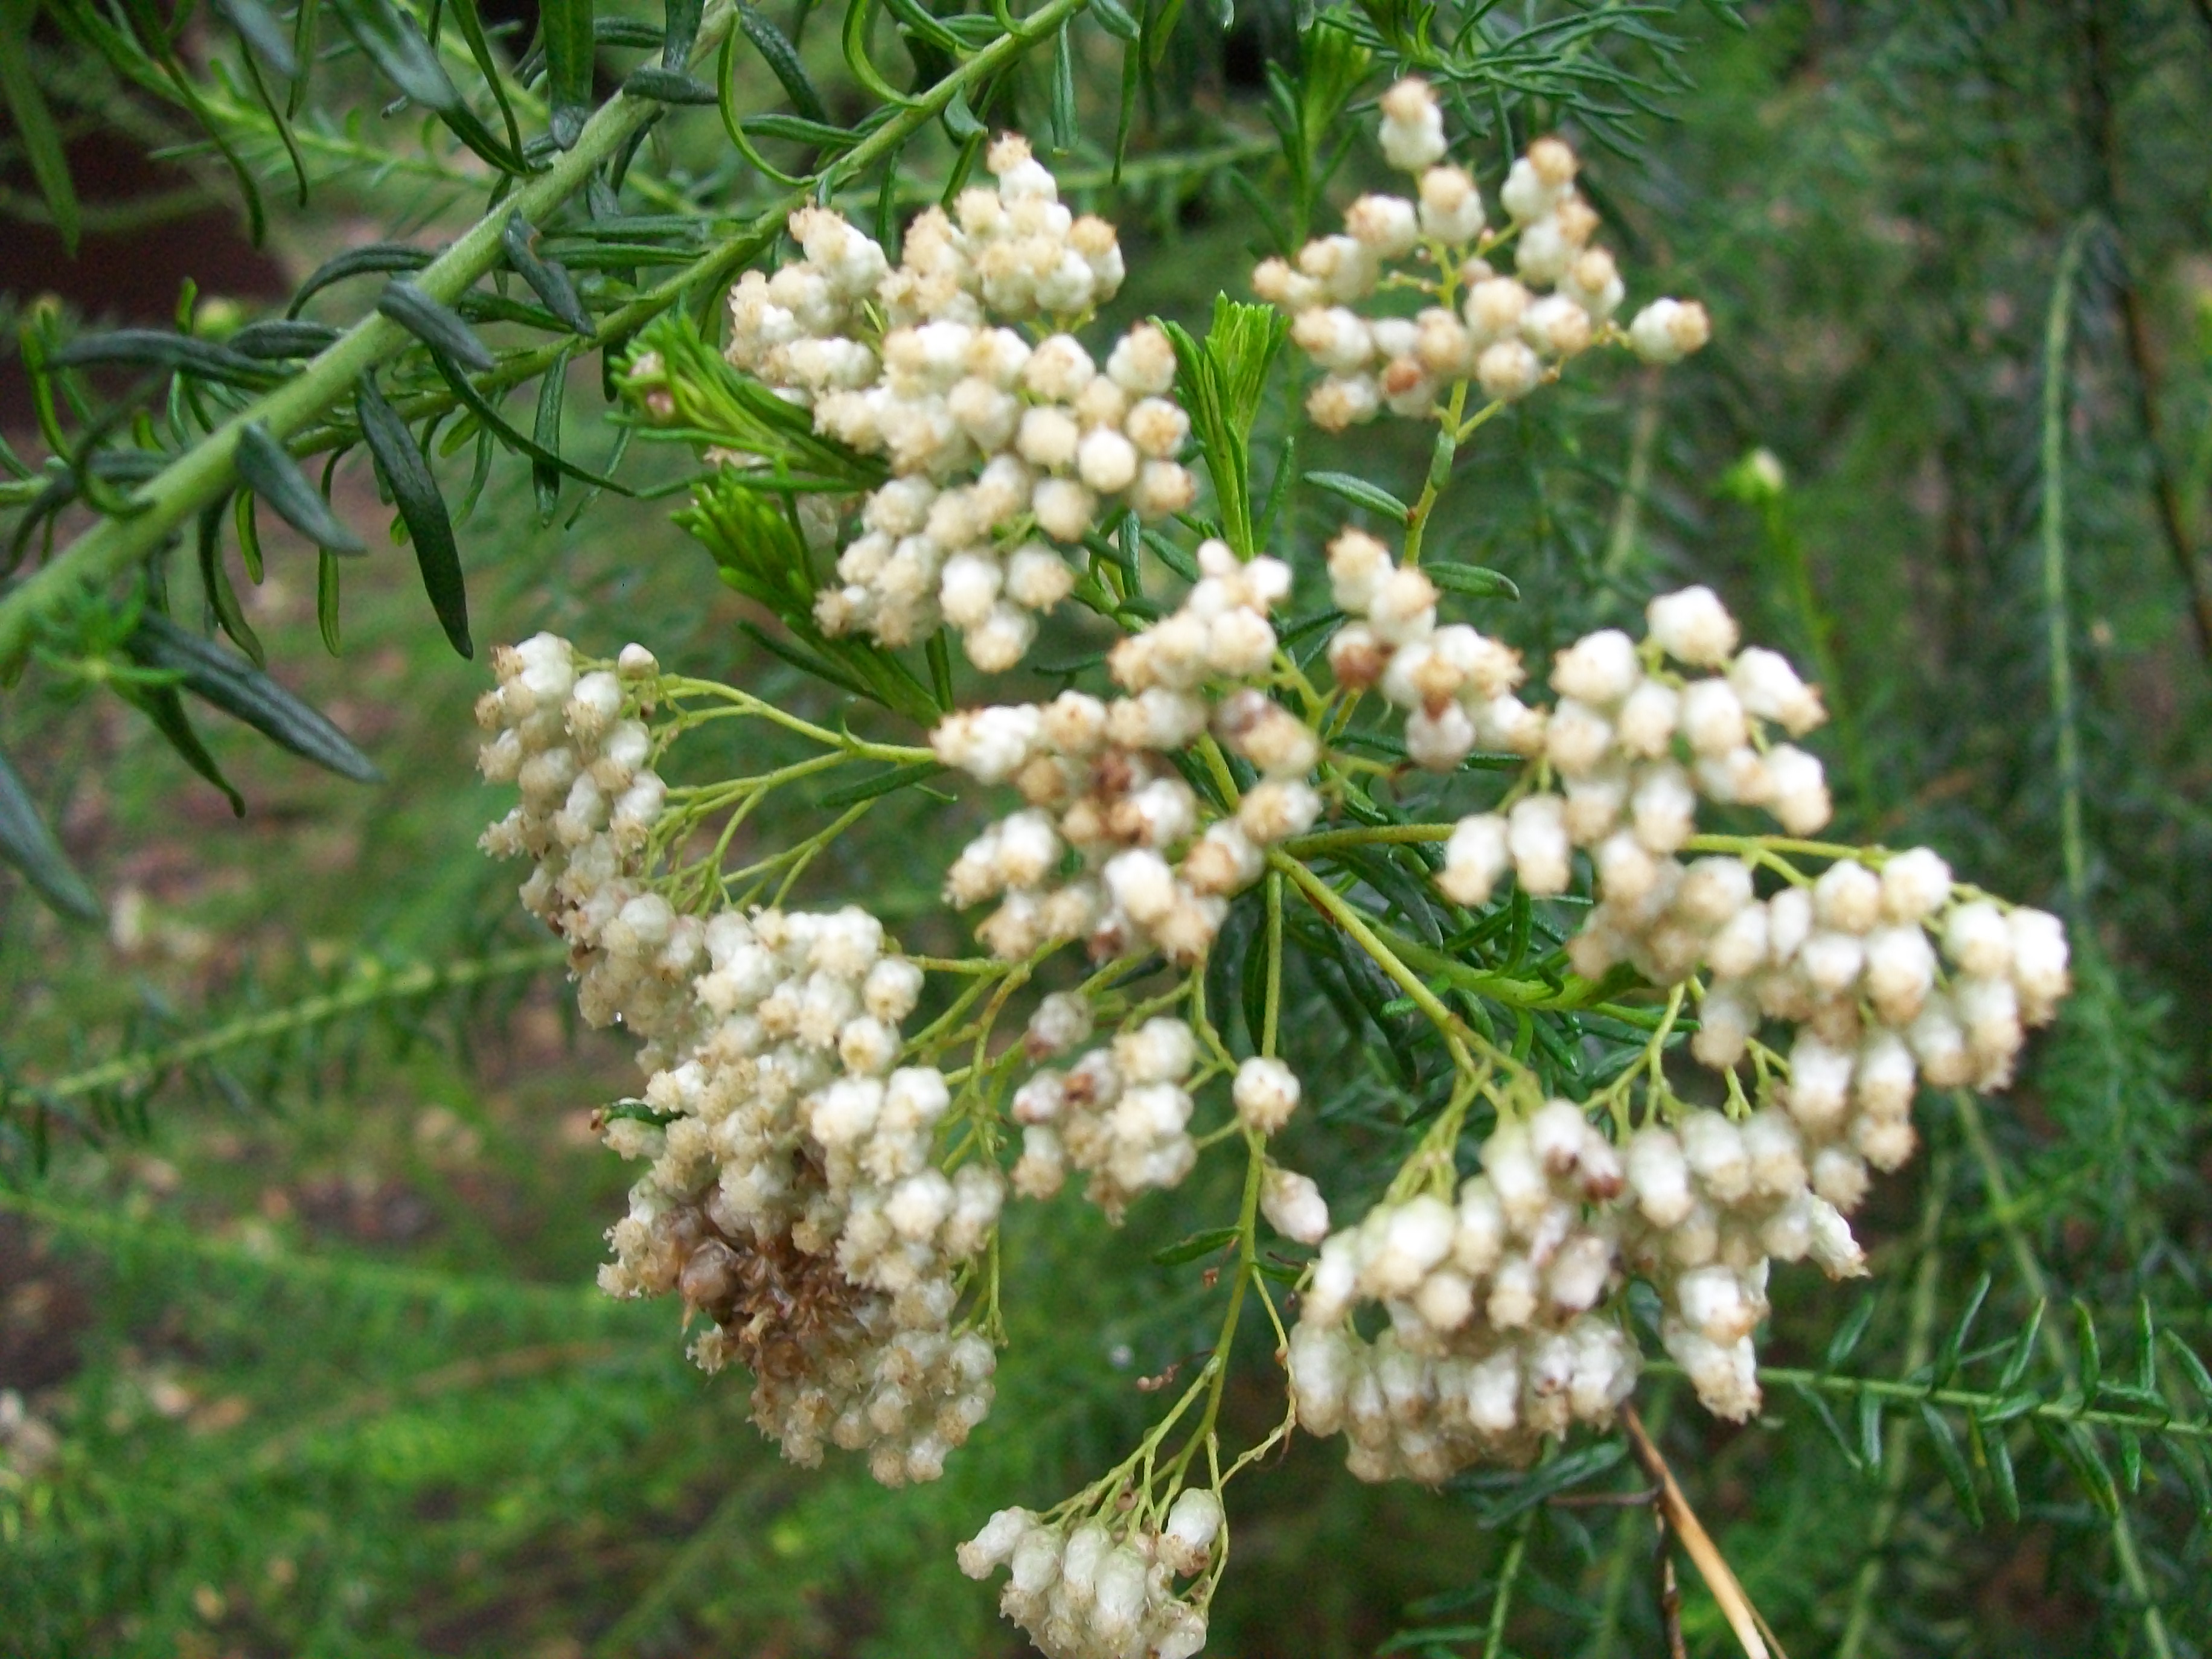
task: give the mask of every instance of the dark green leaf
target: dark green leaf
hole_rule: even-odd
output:
[[[1812,1411],[1828,1432],[1843,1455],[1848,1466],[1856,1472],[1863,1467],[1858,1449],[1853,1446],[1832,1408],[1818,1390],[1801,1382],[1796,1385],[1796,1391],[1801,1399]]]
[[[1990,1474],[1992,1490],[1999,1508],[2008,1522],[2017,1524],[2021,1518],[2021,1506],[2015,1472],[2002,1427],[1973,1419],[1969,1426]]]
[[[280,378],[277,372],[240,351],[205,340],[157,329],[125,329],[80,337],[58,350],[51,360],[56,366],[69,368],[112,365],[181,373],[200,379],[253,389],[268,387]]]
[[[2099,1394],[2102,1374],[2101,1351],[2093,1317],[2087,1305],[2078,1297],[2073,1301],[2081,1395],[2084,1405],[2094,1404]]]
[[[250,324],[234,333],[223,343],[230,350],[252,359],[284,361],[312,357],[340,338],[340,331],[325,324],[288,319],[270,319]]]
[[[454,394],[501,441],[538,464],[556,468],[565,475],[626,496],[635,493],[614,479],[574,464],[522,434],[502,417],[492,404],[477,391],[447,358],[434,350],[433,360]]]
[[[2209,1370],[2201,1358],[2170,1327],[2161,1330],[2159,1334],[2170,1356],[2179,1363],[2188,1375],[2191,1384],[2198,1395],[2201,1407],[2212,1407],[2212,1370]]]
[[[542,447],[557,453],[561,443],[562,409],[570,353],[565,347],[541,379],[532,434],[533,441]],[[557,509],[562,475],[558,469],[541,463],[532,463],[533,495],[542,523],[550,523]]]
[[[1048,115],[1052,151],[1057,155],[1066,154],[1076,143],[1079,124],[1076,102],[1071,23],[1063,23],[1055,34]]]
[[[40,814],[29,792],[3,752],[0,754],[0,856],[17,868],[34,891],[58,914],[82,921],[98,922],[103,911],[95,894],[76,869]]]
[[[284,447],[256,421],[240,428],[236,453],[237,471],[241,480],[292,526],[325,551],[350,556],[367,552],[359,537],[337,518],[325,497],[311,483]]]
[[[175,750],[192,769],[227,797],[234,816],[244,817],[244,799],[227,780],[191,726],[175,687],[118,686],[119,693],[143,712]]]
[[[681,70],[687,64],[700,29],[703,14],[703,0],[664,0],[663,65],[672,70]]]
[[[2045,1417],[2038,1416],[2027,1419],[2047,1449],[2067,1463],[2084,1492],[2108,1517],[2118,1514],[2118,1495],[2112,1474],[2093,1436],[2081,1423],[2068,1423],[2062,1427]]]
[[[1876,1305],[1876,1297],[1871,1291],[1862,1297],[1831,1340],[1824,1355],[1824,1368],[1832,1370],[1845,1363],[1862,1340],[1871,1322]]]
[[[1935,1365],[1937,1387],[1947,1386],[1956,1375],[1960,1358],[1972,1325],[1992,1285],[1992,1275],[1984,1270],[1970,1291],[1964,1308],[1940,1349]]]
[[[940,764],[932,760],[896,765],[859,782],[825,793],[817,804],[825,810],[839,810],[872,799],[930,778],[944,769]]]
[[[546,94],[550,102],[550,130],[556,145],[570,149],[591,114],[591,73],[598,45],[591,33],[591,0],[541,0],[538,7],[538,31],[546,50]]]
[[[2017,1334],[1997,1384],[1997,1392],[2003,1394],[2012,1391],[2026,1375],[2033,1358],[2034,1348],[2046,1306],[2045,1299],[2039,1297],[2027,1322]]]
[[[1523,1475],[1510,1477],[1501,1494],[1493,1496],[1486,1485],[1497,1476],[1461,1477],[1451,1483],[1449,1490],[1474,1508],[1479,1523],[1492,1528],[1620,1465],[1627,1455],[1627,1445],[1620,1439],[1601,1441],[1557,1457]]]
[[[178,626],[166,616],[149,609],[125,645],[139,665],[175,676],[174,689],[185,690],[246,723],[286,750],[352,781],[380,782],[382,775],[349,738],[324,715],[239,654]]]
[[[1218,1252],[1238,1238],[1240,1231],[1234,1226],[1223,1226],[1201,1230],[1176,1243],[1155,1251],[1151,1258],[1155,1264],[1164,1267],[1182,1265]]]
[[[1856,1413],[1861,1461],[1869,1470],[1879,1469],[1883,1459],[1883,1405],[1879,1396],[1869,1392],[1859,1395]]]
[[[432,262],[434,256],[428,251],[405,244],[380,242],[350,250],[326,262],[310,275],[295,293],[287,310],[287,316],[295,318],[313,294],[340,281],[362,274],[419,271]]]
[[[714,88],[681,70],[648,64],[633,70],[623,82],[624,94],[665,103],[702,106],[714,104],[718,96]]]
[[[825,106],[813,87],[794,46],[773,21],[749,0],[737,0],[737,26],[765,61],[797,112],[809,120],[829,125],[831,122]]]
[[[1402,526],[1410,520],[1411,508],[1384,489],[1355,475],[1330,471],[1314,471],[1304,474],[1303,481]]]
[[[377,301],[377,310],[430,346],[435,352],[474,371],[487,371],[495,367],[496,359],[456,311],[437,301],[405,278],[396,278],[386,285]]]
[[[592,319],[583,306],[567,270],[557,261],[544,258],[536,252],[537,232],[519,212],[510,216],[502,231],[502,246],[510,265],[565,327],[580,336],[589,337],[594,331]]]
[[[390,0],[331,0],[343,26],[362,52],[407,99],[434,112],[464,143],[504,173],[522,173],[522,160],[498,141],[473,113],[415,21]]]
[[[476,0],[445,0],[447,9],[462,33],[480,75],[492,92],[501,112],[508,149],[520,157],[525,144],[515,113],[508,97],[503,66],[494,55],[483,25]]]
[[[1946,1416],[1931,1404],[1923,1401],[1918,1408],[1938,1461],[1964,1514],[1978,1530],[1984,1523],[1978,1494],[1953,1429]]]
[[[404,422],[385,398],[371,374],[364,374],[356,383],[356,407],[362,431],[377,471],[407,527],[426,592],[448,641],[463,658],[473,657],[464,582],[451,519],[427,461]]]
[[[1420,567],[1439,589],[1472,598],[1518,599],[1520,595],[1517,585],[1501,573],[1481,566],[1445,562],[1424,562]]]
[[[243,649],[257,667],[265,667],[265,653],[256,633],[246,618],[222,558],[221,525],[227,498],[206,507],[198,517],[196,550],[204,587],[211,610],[226,633]]]
[[[317,618],[319,634],[327,653],[335,658],[342,654],[340,589],[341,577],[338,562],[325,550],[319,552],[317,570]]]
[[[38,12],[37,0],[0,0],[0,97],[3,95],[14,130],[22,143],[30,169],[66,251],[74,257],[80,240],[80,210],[62,139],[32,69],[30,33]]]
[[[298,64],[283,25],[259,0],[210,0],[215,9],[227,20],[249,48],[277,75],[289,79],[297,72]]]

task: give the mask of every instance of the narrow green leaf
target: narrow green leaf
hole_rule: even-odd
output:
[[[240,655],[182,628],[167,617],[149,608],[125,643],[125,648],[139,665],[175,676],[174,685],[240,720],[288,750],[350,780],[368,783],[383,781],[374,763],[325,716]]]
[[[342,654],[340,600],[341,577],[337,562],[325,549],[319,554],[316,611],[319,635],[328,653],[335,658]]]
[[[841,810],[926,781],[944,770],[943,767],[932,760],[896,765],[861,781],[823,793],[818,804],[824,810]]]
[[[1794,1390],[1826,1429],[1850,1468],[1856,1473],[1863,1467],[1859,1451],[1852,1443],[1829,1404],[1818,1390],[1805,1383],[1798,1382]]]
[[[363,53],[410,100],[434,112],[464,143],[502,172],[517,174],[525,170],[520,158],[499,142],[473,113],[415,21],[390,0],[331,0],[341,22]]]
[[[828,109],[813,87],[795,47],[781,29],[749,0],[738,0],[736,13],[738,29],[760,54],[784,90],[794,110],[805,118],[827,125],[831,125]]]
[[[501,112],[508,148],[520,157],[525,146],[520,129],[507,91],[506,75],[498,59],[494,55],[475,0],[444,0],[449,12],[461,31],[480,75],[491,91]]]
[[[297,73],[298,64],[289,38],[276,17],[258,0],[210,0],[214,9],[222,15],[245,43],[275,73],[288,79]]]
[[[569,350],[566,347],[542,376],[533,427],[533,441],[541,447],[557,453],[562,436],[562,421]],[[541,463],[532,463],[533,495],[541,522],[550,524],[557,510],[562,475],[558,469]]]
[[[2018,1524],[2021,1512],[2015,1471],[2002,1427],[1976,1418],[1969,1419],[1970,1432],[1981,1460],[1990,1474],[1991,1488],[1998,1506],[2008,1522]]]
[[[204,588],[210,608],[225,633],[244,650],[257,667],[265,667],[265,653],[258,637],[246,619],[222,559],[221,526],[227,499],[210,505],[198,517],[196,551]]]
[[[1220,1251],[1239,1237],[1237,1229],[1230,1225],[1201,1230],[1152,1253],[1152,1261],[1159,1267],[1181,1265]]]
[[[2098,1336],[2090,1310],[2079,1297],[2073,1300],[2081,1397],[2085,1406],[2094,1404],[2099,1394],[2102,1375],[2101,1352]]]
[[[2048,1450],[2067,1463],[2087,1497],[2107,1516],[2118,1514],[2118,1493],[2112,1477],[2093,1435],[2079,1422],[2067,1424],[2062,1428],[2043,1416],[2029,1418],[2032,1428]]]
[[[1935,1372],[1937,1387],[1947,1386],[1956,1375],[1959,1361],[1972,1325],[1992,1285],[1992,1275],[1987,1270],[1980,1274],[1967,1297],[1963,1310],[1938,1352]]]
[[[242,560],[250,580],[258,586],[263,580],[265,562],[258,537],[256,498],[250,490],[240,490],[236,495],[234,514]]]
[[[1355,475],[1330,471],[1305,472],[1303,481],[1402,526],[1410,521],[1411,507],[1384,489]]]
[[[1111,36],[1126,42],[1137,40],[1142,29],[1137,20],[1119,0],[1091,0],[1089,9],[1091,15]]]
[[[1516,584],[1501,573],[1481,566],[1449,562],[1425,562],[1420,567],[1439,589],[1471,598],[1517,600],[1521,595]]]
[[[32,70],[30,33],[38,11],[37,0],[0,0],[0,97],[4,97],[14,130],[21,140],[33,177],[67,252],[74,258],[80,243],[81,211],[61,137]]]
[[[545,258],[537,252],[538,232],[519,212],[511,216],[502,230],[502,247],[511,266],[560,322],[577,335],[588,337],[595,331],[589,313],[586,311],[568,270],[559,261]]]
[[[391,281],[378,297],[377,310],[442,355],[472,370],[482,372],[495,368],[496,359],[456,311],[437,301],[404,277]]]
[[[2148,1297],[2139,1297],[2137,1316],[2137,1337],[2138,1342],[2136,1387],[2147,1395],[2157,1397],[2155,1326]]]
[[[118,686],[118,692],[144,714],[188,766],[225,795],[235,817],[245,816],[244,797],[229,783],[193,728],[174,686]]]
[[[337,283],[358,275],[416,271],[428,266],[434,256],[426,250],[403,243],[378,243],[351,249],[333,258],[311,273],[294,295],[286,312],[287,318],[296,318],[313,295]]]
[[[687,64],[700,29],[703,14],[703,0],[664,0],[663,64],[671,70],[681,70]]]
[[[2190,1347],[2170,1326],[2159,1331],[2160,1339],[2172,1358],[2175,1359],[2188,1375],[2191,1385],[2197,1393],[2201,1407],[2212,1408],[2212,1370],[2209,1370],[2203,1359]]]
[[[626,95],[670,104],[702,106],[714,104],[718,98],[714,88],[683,70],[648,64],[633,70],[624,81],[623,90]]]
[[[573,147],[591,110],[596,46],[592,32],[593,0],[539,0],[539,25],[547,64],[550,131],[556,145],[563,150]]]
[[[2045,1298],[2039,1297],[2027,1322],[2017,1334],[1997,1384],[1997,1393],[2008,1394],[2016,1387],[2026,1375],[2033,1359],[2035,1345],[2047,1304]]]
[[[247,325],[228,337],[222,343],[234,353],[258,361],[288,361],[312,357],[340,338],[340,331],[326,324],[289,319],[267,319]]]
[[[268,388],[282,377],[277,371],[245,354],[216,343],[159,329],[122,329],[78,337],[53,354],[50,361],[57,367],[120,366],[183,374],[200,379],[252,389]]]
[[[241,428],[236,451],[238,475],[246,485],[295,529],[327,552],[357,556],[368,550],[359,538],[335,515],[327,500],[308,480],[286,449],[256,421]]]
[[[1075,144],[1079,126],[1074,77],[1071,22],[1063,23],[1055,33],[1048,114],[1051,149],[1055,155],[1066,155]]]
[[[2121,1477],[2131,1496],[2141,1492],[2142,1472],[2142,1446],[2140,1434],[2131,1427],[2122,1427],[2117,1432],[2121,1465]]]
[[[98,922],[103,915],[95,893],[76,869],[40,815],[25,784],[4,754],[0,752],[0,856],[16,867],[33,890],[59,915],[85,922]]]
[[[489,400],[477,390],[447,358],[434,350],[433,360],[454,394],[501,442],[538,463],[552,467],[580,481],[628,497],[636,493],[614,479],[574,464],[525,436],[504,419]]]
[[[1944,1414],[1932,1405],[1923,1401],[1918,1409],[1938,1461],[1964,1514],[1978,1530],[1984,1524],[1979,1496],[1952,1426]]]
[[[371,374],[366,373],[356,381],[356,408],[362,430],[377,471],[407,527],[426,592],[448,641],[461,657],[472,658],[473,651],[467,617],[465,589],[451,520],[428,464],[404,421],[385,398]]]
[[[1883,1455],[1883,1406],[1880,1397],[1871,1393],[1862,1393],[1858,1397],[1856,1414],[1861,1456],[1865,1468],[1870,1471],[1881,1468]]]
[[[1862,1297],[1831,1340],[1824,1355],[1824,1368],[1832,1370],[1844,1364],[1856,1350],[1869,1326],[1876,1307],[1877,1298],[1871,1291]]]

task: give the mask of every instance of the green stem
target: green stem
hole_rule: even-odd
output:
[[[140,1081],[246,1044],[323,1024],[375,1005],[553,967],[567,960],[564,946],[532,945],[457,963],[420,964],[392,972],[376,963],[366,965],[345,988],[280,1008],[230,1021],[210,1031],[161,1047],[128,1053],[25,1091],[33,1096],[52,1099],[74,1098]]]
[[[2042,585],[2053,716],[2057,729],[2057,763],[2061,795],[2061,854],[2069,909],[2081,917],[2087,892],[2082,810],[2080,746],[2070,653],[2063,495],[2064,419],[2068,344],[2075,283],[2094,218],[2086,216],[2075,225],[2061,251],[2046,320],[2042,404],[2040,529]]]
[[[1528,1540],[1537,1510],[1533,1508],[1525,1513],[1515,1529],[1502,1565],[1482,1659],[1501,1659],[1505,1652],[1504,1639],[1512,1600],[1525,1558]]]

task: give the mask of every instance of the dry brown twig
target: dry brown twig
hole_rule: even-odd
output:
[[[1638,1460],[1658,1486],[1657,1508],[1664,1527],[1671,1528],[1700,1573],[1749,1659],[1788,1659],[1788,1656],[1749,1600],[1729,1564],[1702,1525],[1633,1407],[1624,1410],[1623,1420]]]

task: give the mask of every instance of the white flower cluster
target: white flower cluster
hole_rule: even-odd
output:
[[[1543,734],[1543,717],[1513,694],[1524,677],[1519,653],[1463,624],[1437,625],[1437,589],[1419,568],[1399,566],[1382,542],[1363,532],[1347,528],[1328,545],[1328,568],[1334,603],[1353,618],[1334,634],[1328,653],[1337,684],[1352,691],[1375,686],[1390,704],[1406,710],[1405,738],[1409,758],[1429,769],[1449,770],[1480,745],[1526,755],[1537,752]]]
[[[1014,1186],[1027,1197],[1048,1198],[1061,1188],[1069,1164],[1090,1176],[1086,1195],[1117,1222],[1134,1194],[1147,1189],[1173,1188],[1196,1164],[1196,1147],[1188,1133],[1194,1102],[1184,1084],[1195,1063],[1198,1045],[1189,1025],[1179,1019],[1158,1016],[1086,1054],[1067,1069],[1041,1068],[1015,1092],[1012,1115],[1024,1127],[1023,1152],[1012,1175]]]
[[[1791,836],[1807,836],[1826,824],[1832,805],[1819,759],[1790,744],[1768,741],[1767,721],[1799,737],[1826,718],[1819,696],[1778,653],[1755,647],[1736,651],[1737,625],[1708,588],[1692,587],[1651,601],[1645,650],[1617,629],[1597,631],[1557,654],[1551,679],[1558,700],[1547,714],[1531,710],[1510,732],[1497,720],[1500,746],[1539,757],[1563,789],[1524,794],[1509,811],[1462,818],[1448,844],[1440,887],[1461,903],[1481,904],[1509,869],[1531,895],[1558,895],[1569,885],[1574,848],[1589,848],[1604,902],[1591,916],[1577,962],[1602,972],[1606,951],[1634,962],[1659,984],[1680,981],[1695,963],[1700,918],[1725,906],[1701,881],[1683,896],[1674,856],[1695,832],[1698,801],[1765,808]],[[1699,672],[1689,679],[1664,667],[1662,657]],[[1686,896],[1692,908],[1679,917],[1669,906]]]
[[[1503,1121],[1482,1146],[1483,1172],[1463,1183],[1456,1207],[1432,1194],[1376,1206],[1358,1224],[1324,1241],[1289,1349],[1290,1377],[1301,1423],[1316,1436],[1344,1431],[1350,1443],[1348,1467],[1364,1480],[1405,1476],[1432,1484],[1476,1462],[1528,1462],[1546,1436],[1562,1437],[1574,1421],[1605,1425],[1633,1388],[1640,1365],[1634,1343],[1598,1307],[1620,1280],[1613,1201],[1623,1188],[1622,1164],[1612,1145],[1570,1101],[1551,1101],[1523,1121]],[[1369,1300],[1382,1304],[1391,1324],[1370,1344],[1351,1324],[1354,1307]]]
[[[731,292],[730,362],[811,408],[817,430],[888,461],[894,475],[861,507],[862,532],[838,558],[839,585],[820,594],[817,618],[832,635],[860,629],[888,646],[907,645],[950,622],[976,667],[999,672],[1019,662],[1036,633],[1036,617],[1066,597],[1075,576],[1056,544],[1077,544],[1115,500],[1153,520],[1189,506],[1196,483],[1179,461],[1189,421],[1172,396],[1176,362],[1167,337],[1148,324],[1131,328],[1100,366],[1070,331],[1119,289],[1124,268],[1114,228],[1097,216],[1075,217],[1058,201],[1056,182],[1019,137],[1006,135],[986,155],[997,187],[963,191],[951,215],[933,207],[909,226],[896,270],[876,243],[827,207],[811,206],[792,215],[789,229],[805,256],[770,275],[750,271]],[[1008,322],[1058,329],[1035,347]]]
[[[1738,1121],[1710,1109],[1688,1110],[1671,1127],[1648,1125],[1629,1139],[1623,1161],[1633,1206],[1624,1206],[1623,1247],[1631,1267],[1659,1291],[1662,1301],[1662,1341],[1688,1375],[1703,1403],[1717,1415],[1741,1422],[1759,1405],[1752,1334],[1769,1310],[1765,1292],[1771,1261],[1814,1261],[1832,1279],[1864,1274],[1866,1260],[1845,1219],[1869,1187],[1867,1164],[1850,1146],[1816,1132],[1779,1107],[1768,1106]],[[1909,1153],[1911,1131],[1905,1120],[1912,1089],[1908,1071],[1902,1097],[1891,1103]]]
[[[1070,690],[1047,704],[992,706],[950,714],[931,735],[939,759],[987,783],[1013,782],[1030,805],[995,823],[963,851],[947,875],[947,902],[962,908],[1004,896],[976,934],[1001,959],[1018,960],[1048,943],[1085,939],[1094,957],[1108,960],[1149,945],[1186,966],[1201,958],[1219,928],[1229,896],[1259,878],[1267,846],[1310,828],[1323,804],[1304,776],[1318,759],[1318,739],[1296,716],[1249,685],[1210,703],[1204,688],[1262,676],[1272,665],[1276,640],[1267,614],[1290,591],[1289,568],[1271,557],[1240,562],[1224,542],[1208,541],[1199,549],[1200,578],[1176,611],[1115,646],[1109,666],[1125,695],[1107,701]],[[1200,829],[1200,799],[1164,753],[1182,749],[1210,727],[1230,749],[1254,763],[1263,779],[1243,794],[1235,813]],[[1061,861],[1072,848],[1082,872],[1063,880]]]
[[[648,1078],[642,1103],[610,1113],[605,1138],[623,1156],[651,1161],[610,1237],[616,1251],[601,1285],[622,1297],[677,1293],[711,1322],[691,1351],[709,1371],[734,1358],[754,1372],[754,1417],[796,1462],[817,1462],[823,1441],[871,1452],[872,1471],[887,1484],[933,1478],[989,1407],[994,1357],[987,1340],[953,1329],[960,1267],[988,1243],[1003,1198],[1003,1178],[988,1164],[966,1163],[948,1175],[933,1161],[934,1133],[951,1102],[944,1077],[932,1067],[898,1068],[899,1024],[916,1006],[921,970],[886,947],[880,922],[865,912],[679,915],[641,879],[642,851],[663,793],[641,769],[646,738],[617,671],[579,673],[567,642],[543,635],[494,659],[501,683],[480,711],[497,732],[483,750],[487,776],[516,778],[524,803],[485,836],[490,851],[527,853],[538,862],[522,896],[569,944],[586,1018],[600,1025],[618,1018],[646,1040],[639,1061]],[[630,678],[650,687],[650,655],[624,653]]]
[[[1051,1522],[1024,1509],[1000,1510],[957,1553],[962,1571],[979,1580],[1002,1565],[1010,1571],[1000,1610],[1026,1631],[1047,1659],[1191,1659],[1205,1644],[1208,1623],[1202,1607],[1176,1594],[1176,1579],[1200,1572],[1212,1558],[1224,1521],[1221,1502],[1212,1491],[1194,1487],[1180,1492],[1159,1526],[1125,1526],[1120,1531],[1103,1516]]]
[[[1390,167],[1418,176],[1417,200],[1382,194],[1362,196],[1346,210],[1345,232],[1307,243],[1293,264],[1271,258],[1254,273],[1258,295],[1293,315],[1292,340],[1325,374],[1309,397],[1307,412],[1318,426],[1334,431],[1372,419],[1381,410],[1425,419],[1438,413],[1440,390],[1474,380],[1492,399],[1522,398],[1592,344],[1620,340],[1648,362],[1674,362],[1706,343],[1711,327],[1702,306],[1662,298],[1644,308],[1624,332],[1612,323],[1626,294],[1614,255],[1592,242],[1599,216],[1573,185],[1578,161],[1560,139],[1539,138],[1512,165],[1498,195],[1510,228],[1490,233],[1479,187],[1467,171],[1447,163],[1442,112],[1430,88],[1417,77],[1400,81],[1383,95],[1381,143]],[[1352,308],[1385,286],[1418,289],[1435,301],[1413,317],[1364,315]],[[1483,256],[1512,238],[1516,274],[1498,275]]]

